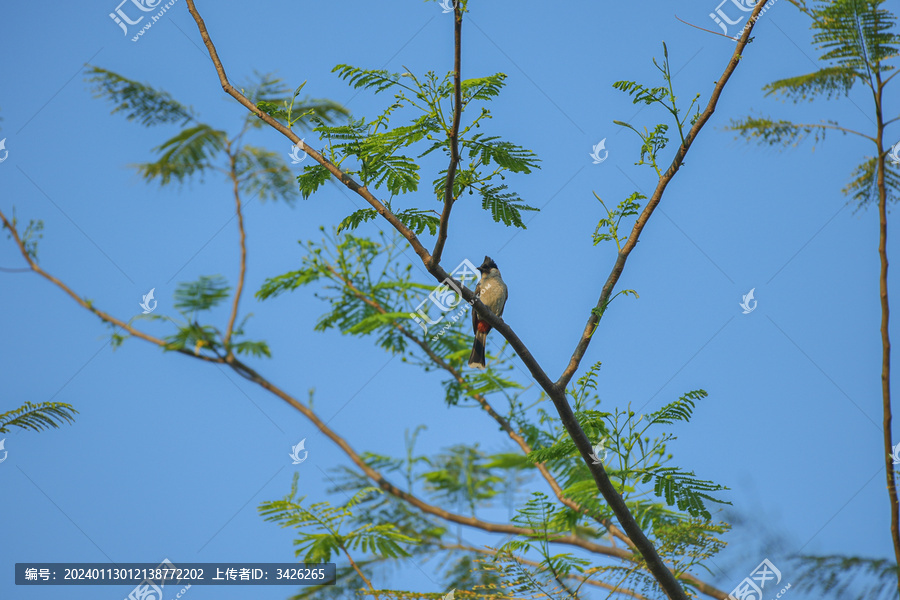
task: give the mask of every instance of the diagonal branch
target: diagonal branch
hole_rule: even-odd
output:
[[[455,199],[453,193],[456,173],[459,161],[459,155],[458,138],[462,111],[461,76],[461,35],[463,12],[462,2],[456,2],[454,12],[454,90],[453,119],[449,138],[450,142],[450,160],[447,172],[444,195],[444,205],[440,220],[439,233],[432,254],[431,262],[435,265],[439,265],[447,237],[451,210]]]
[[[251,101],[233,86],[229,82],[223,66],[203,20],[197,11],[193,0],[186,0],[189,11],[197,25],[204,43],[207,48],[219,78],[222,89],[264,122],[289,139],[325,168],[348,188],[359,195],[407,239],[413,249],[426,266],[431,263],[431,256],[418,239],[414,232],[398,219],[395,214],[373,195],[366,187],[361,185],[318,152],[307,145],[291,130],[254,105]]]
[[[565,388],[575,373],[589,345],[599,320],[597,314],[607,303],[631,252],[637,244],[640,234],[659,203],[668,185],[682,165],[685,157],[697,136],[715,111],[721,93],[739,63],[759,13],[765,3],[757,4],[725,70],[716,83],[707,106],[690,130],[675,155],[669,167],[660,179],[648,203],[635,223],[626,243],[619,252],[616,262],[603,287],[594,312],[591,313],[580,339],[567,366],[556,383],[558,387]]]
[[[666,188],[683,163],[684,158],[699,133],[709,120],[714,112],[721,93],[740,61],[759,14],[765,3],[758,3],[754,10],[726,68],[715,85],[706,109],[702,112],[677,151],[671,165],[663,175],[643,212],[638,218],[626,243],[619,252],[617,260],[603,288],[595,310],[591,314],[569,363],[557,382],[552,385],[548,394],[556,407],[562,422],[591,472],[599,489],[619,520],[620,524],[646,561],[648,569],[654,576],[671,600],[687,600],[686,593],[673,574],[666,566],[653,544],[643,532],[609,478],[603,465],[594,465],[591,459],[592,446],[573,414],[564,390],[574,374],[587,349],[598,321],[597,313],[605,306],[623,270],[629,255],[636,245],[641,232],[661,199]]]
[[[61,289],[81,306],[97,316],[104,322],[117,326],[126,331],[133,336],[144,340],[166,349],[168,344],[163,340],[142,332],[131,325],[97,308],[90,302],[80,297],[62,281],[45,271],[39,266],[28,252],[17,231],[0,210],[0,220],[5,228],[9,230],[23,257],[32,271],[43,277]],[[176,349],[180,353],[209,362],[218,363],[225,363],[223,359],[197,354],[184,349]]]

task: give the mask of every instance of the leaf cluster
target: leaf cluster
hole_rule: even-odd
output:
[[[36,431],[53,428],[58,428],[60,424],[66,422],[70,423],[74,422],[74,415],[79,412],[69,404],[58,402],[43,402],[35,404],[26,401],[22,406],[16,409],[0,414],[0,433],[8,433],[11,427],[16,427],[27,430]]]
[[[393,92],[393,101],[380,115],[370,121],[364,118],[352,119],[346,124],[335,126],[319,123],[315,130],[326,142],[328,159],[348,174],[358,178],[364,186],[388,190],[388,204],[396,196],[418,191],[420,180],[418,160],[437,151],[450,158],[454,142],[458,145],[460,158],[450,193],[454,202],[465,193],[480,195],[483,209],[489,212],[493,220],[509,226],[525,227],[521,212],[538,210],[523,201],[518,194],[499,181],[508,173],[529,173],[538,166],[538,159],[533,152],[497,136],[476,131],[491,114],[485,106],[453,136],[452,124],[454,91],[452,72],[441,78],[431,71],[419,78],[410,72],[394,73],[384,70],[368,70],[342,64],[333,70],[354,88],[368,90],[375,94]],[[461,109],[465,110],[474,102],[482,103],[494,99],[503,87],[505,74],[499,74],[461,81]],[[427,229],[432,234],[436,232],[437,217],[429,216],[433,211],[422,206],[396,210],[403,221],[419,233]],[[328,179],[329,173],[322,165],[307,165],[299,178],[301,194],[306,198],[320,188]],[[444,169],[433,182],[434,198],[441,203],[445,198],[448,170]],[[341,228],[354,228],[369,219],[357,213],[342,221]],[[400,114],[409,115],[407,124],[393,126],[392,119]]]

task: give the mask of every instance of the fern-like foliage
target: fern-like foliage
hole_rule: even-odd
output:
[[[297,187],[294,174],[284,161],[283,155],[250,145],[244,145],[241,152],[236,156],[235,171],[240,189],[247,195],[264,200],[281,200],[289,203],[295,200],[297,196]]]
[[[194,282],[182,283],[177,286],[174,296],[174,306],[179,309],[194,313],[209,310],[220,303],[228,297],[230,289],[224,277],[217,276],[202,276]]]
[[[600,202],[607,215],[600,219],[593,235],[594,246],[605,241],[614,241],[618,250],[621,250],[622,243],[627,239],[627,235],[620,235],[619,230],[622,219],[638,215],[640,207],[639,201],[647,198],[639,192],[635,192],[618,204],[615,209],[609,209],[600,197],[594,192],[595,198]]]
[[[796,103],[805,100],[812,100],[818,97],[832,98],[848,94],[853,85],[857,80],[857,75],[853,70],[843,66],[828,66],[811,73],[778,80],[763,87],[767,95],[779,95],[791,99]]]
[[[884,0],[835,0],[830,2],[818,2],[812,7],[799,3],[802,10],[812,18],[813,41],[820,53],[821,68],[810,73],[777,80],[763,87],[766,94],[798,102],[821,98],[830,99],[848,95],[855,85],[862,84],[874,98],[881,98],[886,84],[892,76],[883,77],[896,67],[890,62],[900,56],[900,36],[895,15],[884,7]],[[747,140],[776,147],[795,146],[809,138],[816,144],[823,140],[827,131],[837,131],[859,135],[874,143],[883,134],[868,135],[842,127],[835,121],[804,123],[758,116],[732,120],[728,128]],[[877,183],[880,170],[884,178],[887,201],[895,201],[900,195],[900,176],[895,166],[887,163],[884,155],[869,157],[854,169],[850,183],[841,190],[859,207],[866,206],[880,197]]]
[[[699,117],[699,94],[695,95],[686,111],[678,107],[673,85],[673,78],[670,65],[667,46],[663,42],[663,55],[662,64],[653,59],[654,65],[660,73],[665,84],[664,86],[650,87],[634,81],[624,80],[615,82],[612,86],[632,98],[633,104],[659,105],[672,115],[681,141],[685,141],[684,128],[689,119],[692,126]],[[642,139],[641,159],[636,165],[649,164],[661,178],[662,173],[658,163],[658,153],[665,148],[668,142],[666,135],[669,126],[665,124],[657,124],[651,132],[645,127],[643,132],[628,123],[614,120],[614,124],[631,129]]]
[[[53,428],[58,428],[63,422],[74,423],[74,415],[79,413],[70,404],[58,402],[43,402],[35,404],[26,401],[22,406],[16,409],[0,414],[0,433],[8,433],[12,427],[16,427],[27,430],[36,431]]]
[[[309,190],[299,189],[285,160],[286,153],[278,153],[242,143],[243,135],[248,129],[261,126],[261,121],[249,113],[244,117],[242,130],[234,135],[199,121],[197,115],[172,98],[169,93],[130,80],[114,72],[95,67],[89,71],[88,81],[92,83],[97,97],[106,99],[114,104],[113,112],[125,112],[127,118],[148,126],[177,122],[182,128],[153,150],[159,155],[155,161],[135,165],[137,171],[146,181],[167,185],[173,183],[181,184],[196,177],[202,178],[210,171],[219,172],[238,182],[239,193],[261,199],[292,201],[301,193],[308,197]],[[298,98],[302,85],[292,95],[281,79],[269,74],[256,73],[242,90],[245,95],[275,117],[308,129],[311,118],[323,123],[333,123],[349,114],[345,108],[329,100],[322,99]]]
[[[785,120],[773,120],[767,117],[755,117],[751,116],[744,119],[732,120],[729,129],[739,133],[748,139],[752,139],[768,145],[796,146],[803,141],[811,137],[815,145],[824,140],[829,126],[837,125],[833,120],[815,124],[798,124]]]
[[[144,126],[151,126],[172,123],[184,125],[197,118],[192,110],[177,101],[167,92],[155,89],[149,85],[136,82],[114,72],[95,66],[87,68],[87,81],[92,85],[94,97],[107,99],[115,105],[111,113],[123,112],[129,121],[136,121]]]
[[[349,117],[349,111],[338,103],[328,99],[321,99],[308,97],[298,98],[306,82],[300,85],[292,92],[282,79],[271,73],[254,72],[254,76],[241,88],[246,97],[259,108],[274,118],[280,120],[290,128],[298,126],[303,130],[311,130],[311,121],[305,117],[313,117],[325,123],[331,123]],[[249,116],[247,123],[254,127],[262,127],[265,123]]]
[[[878,201],[878,160],[874,157],[870,157],[855,168],[851,175],[851,180],[841,191],[857,203],[857,207],[862,208]],[[886,161],[884,171],[885,185],[890,194],[890,198],[895,200],[900,194],[900,167]]]
[[[824,62],[832,61],[840,67],[850,70],[859,78],[865,81],[871,80],[873,72],[884,73],[895,68],[883,61],[899,56],[900,36],[894,31],[897,21],[895,15],[882,7],[884,0],[835,0],[831,2],[822,2],[816,10],[814,43],[824,52],[820,59]]]
[[[295,473],[289,495],[280,500],[264,502],[257,508],[266,521],[278,523],[283,528],[291,527],[297,531],[295,556],[302,557],[304,562],[317,563],[331,562],[334,556],[348,556],[352,550],[388,558],[398,558],[410,555],[403,545],[416,544],[416,539],[402,534],[391,524],[369,524],[360,526],[348,531],[344,525],[353,522],[355,507],[368,495],[382,493],[378,488],[370,487],[360,490],[343,506],[333,506],[328,502],[321,502],[304,505],[305,497],[298,496],[298,482],[299,474]]]
[[[420,78],[410,72],[394,73],[384,70],[368,70],[341,64],[333,70],[354,88],[368,90],[375,94],[392,91],[395,99],[379,116],[369,121],[362,118],[341,126],[320,125],[316,129],[328,143],[329,159],[348,173],[358,177],[364,185],[386,189],[391,197],[417,191],[420,179],[419,166],[415,159],[440,151],[450,157],[453,86],[452,72],[441,78],[431,71]],[[465,193],[481,195],[483,207],[496,223],[525,228],[522,212],[535,210],[504,184],[496,183],[506,173],[529,173],[538,166],[538,159],[533,152],[496,136],[474,131],[491,113],[483,106],[480,113],[461,127],[458,138],[460,158],[451,192],[454,202]],[[506,75],[499,74],[461,81],[462,109],[474,102],[488,102],[500,94]],[[417,232],[436,233],[437,216],[422,220],[428,211],[418,206],[397,213],[415,217],[412,222]],[[307,195],[319,188],[328,175],[311,166],[301,177],[301,192]],[[447,172],[445,168],[433,182],[434,197],[443,203],[447,186]],[[411,114],[409,124],[394,126],[391,119],[400,114]],[[342,223],[343,228],[352,228],[364,222],[352,215]],[[415,148],[414,154],[403,152]]]
[[[797,556],[793,561],[797,570],[792,582],[798,587],[814,593],[818,592],[823,600],[885,600],[896,598],[898,576],[900,572],[896,563],[889,560],[839,555],[818,556],[810,555]]]
[[[431,469],[422,475],[427,489],[440,498],[455,506],[466,505],[470,514],[474,515],[477,504],[484,504],[499,493],[499,484],[504,480],[492,472],[487,455],[478,449],[478,445],[470,446],[460,444],[451,447],[447,452],[438,455],[428,461]]]
[[[194,175],[202,175],[215,167],[214,160],[217,154],[223,150],[227,142],[226,132],[214,129],[207,124],[197,124],[179,132],[154,150],[162,154],[156,162],[141,164],[137,166],[138,173],[148,182],[158,180],[161,185],[166,185],[174,181],[180,183]]]

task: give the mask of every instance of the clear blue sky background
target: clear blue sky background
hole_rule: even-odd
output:
[[[871,99],[860,89],[848,99],[787,106],[760,93],[766,82],[816,69],[808,20],[781,0],[763,18],[708,127],[704,130],[633,253],[618,287],[637,289],[641,299],[619,298],[608,312],[583,365],[604,361],[599,390],[606,406],[656,408],[693,388],[710,392],[674,445],[678,463],[731,488],[727,496],[756,529],[729,537],[733,544],[714,564],[715,582],[728,591],[768,555],[775,563],[789,551],[892,557],[881,437],[877,217],[875,210],[854,212],[840,192],[855,165],[872,152],[867,142],[835,134],[813,152],[808,144],[787,153],[745,145],[722,127],[750,111],[810,121],[829,119],[872,133]],[[34,274],[1,272],[2,412],[28,401],[68,401],[80,411],[75,424],[41,434],[13,432],[5,436],[9,458],[0,465],[0,598],[122,598],[130,587],[15,588],[14,562],[291,561],[291,533],[261,520],[255,506],[286,494],[294,471],[311,500],[326,498],[327,470],[349,460],[286,404],[228,372],[133,339],[113,353],[104,324]],[[144,185],[127,165],[153,159],[151,149],[174,133],[175,127],[143,129],[91,97],[82,69],[88,62],[167,90],[199,112],[202,121],[234,132],[245,110],[224,95],[183,0],[135,44],[108,17],[116,1],[3,4],[0,25],[5,57],[0,64],[0,131],[10,155],[0,166],[1,209],[46,224],[39,256],[43,267],[105,310],[126,320],[140,312],[141,295],[155,287],[159,313],[174,314],[171,297],[177,283],[219,273],[235,282],[239,263],[229,184],[214,175],[181,190]],[[497,224],[471,200],[456,208],[444,265],[494,256],[512,292],[504,317],[554,378],[565,365],[614,260],[614,250],[590,243],[601,210],[591,190],[612,203],[655,184],[651,170],[637,166],[638,138],[612,124],[613,118],[651,127],[666,117],[652,108],[640,110],[611,85],[622,78],[658,85],[652,60],[666,40],[682,103],[701,92],[704,106],[734,43],[676,22],[671,2],[473,2],[464,27],[463,77],[506,72],[508,86],[493,106],[489,130],[534,150],[544,162],[539,173],[510,180],[528,203],[543,208],[520,233]],[[307,290],[261,304],[251,296],[264,279],[296,267],[301,253],[296,241],[314,238],[363,203],[332,185],[295,206],[254,202],[246,210],[249,262],[244,312],[252,310],[251,335],[269,340],[275,359],[250,363],[301,400],[315,387],[317,412],[358,450],[401,455],[404,431],[426,423],[419,448],[426,452],[477,440],[487,452],[510,448],[482,412],[445,407],[439,375],[420,373],[362,340],[311,330],[325,306]],[[231,79],[239,83],[257,70],[277,72],[291,87],[307,80],[307,93],[344,103],[357,115],[373,115],[387,99],[353,91],[329,71],[335,64],[443,73],[451,68],[452,19],[434,3],[412,2],[198,2]],[[193,587],[189,598],[285,598],[294,588]],[[438,593],[433,565],[407,565],[384,583]],[[714,0],[678,4],[679,17],[710,28]],[[253,133],[249,142],[286,153],[290,143],[272,130]],[[0,267],[25,266],[11,241],[0,242]],[[307,437],[308,461],[291,466],[290,447]],[[587,154],[604,137],[610,159],[595,166]],[[745,316],[737,304],[752,287],[759,307]],[[763,528],[784,538],[785,545],[759,545]],[[886,115],[898,114],[897,83],[886,97]],[[464,530],[466,540],[486,544],[489,538]],[[379,222],[360,229],[373,235],[386,225]],[[889,144],[900,138],[897,124],[888,131]],[[794,586],[791,598],[815,598]],[[483,517],[503,519],[506,509]]]

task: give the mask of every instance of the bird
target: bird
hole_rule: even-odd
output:
[[[477,269],[482,276],[475,289],[475,296],[498,317],[502,316],[508,296],[508,289],[502,278],[497,265],[489,256],[485,256],[484,262]],[[469,368],[485,369],[485,342],[487,334],[492,328],[486,321],[481,319],[478,310],[474,309],[472,313],[472,320],[475,337],[468,363]]]

